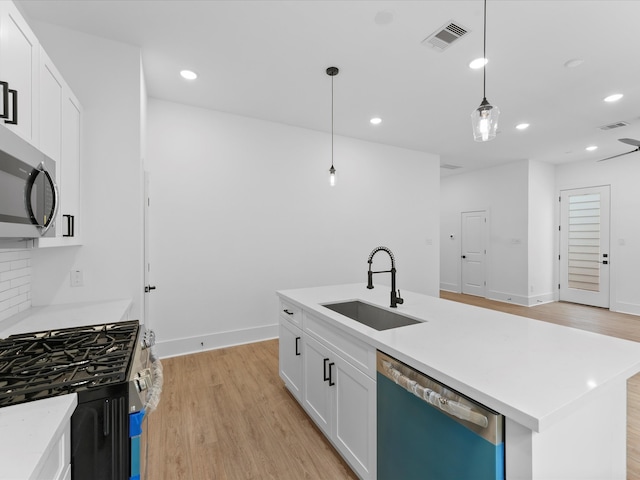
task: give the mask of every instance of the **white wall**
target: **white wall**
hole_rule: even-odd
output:
[[[522,304],[528,304],[528,203],[528,161],[521,161],[495,167],[478,170],[463,174],[444,177],[441,182],[441,278],[440,286],[444,290],[461,292],[461,248],[460,244],[461,224],[461,212],[486,210],[488,215],[489,233],[489,244],[487,249],[486,278],[487,283],[486,296],[490,298]]]
[[[170,355],[276,335],[277,309],[275,290],[331,284],[361,282],[365,289],[368,253],[379,244],[389,246],[396,255],[399,288],[438,296],[439,266],[439,158],[434,155],[340,137],[335,138],[335,166],[338,172],[338,184],[333,189],[327,184],[331,155],[329,134],[150,99],[148,115],[148,161],[151,171],[151,280],[158,288],[150,298],[150,322],[158,337],[159,355]],[[390,280],[383,274],[375,276],[374,283],[384,289]],[[382,253],[376,256],[374,264],[383,269],[389,266]]]
[[[611,250],[610,254],[611,310],[640,315],[640,191],[638,183],[640,179],[640,155],[634,154],[602,162],[583,162],[556,166],[556,178],[557,192],[566,189],[604,185],[611,185],[611,225],[610,236]]]
[[[120,298],[133,298],[132,316],[140,317],[143,286],[142,271],[142,205],[141,132],[140,53],[138,48],[40,22],[29,22],[46,50],[84,107],[81,176],[82,217],[78,226],[82,232],[83,246],[34,250],[32,254],[33,269],[32,288],[34,305],[63,303]],[[84,276],[84,287],[71,288],[69,274],[72,269],[82,270]]]
[[[528,286],[528,305],[549,302],[557,299],[557,288],[553,288],[557,283],[557,249],[558,235],[556,215],[557,203],[557,196],[555,188],[555,165],[533,161],[529,161],[528,182]]]

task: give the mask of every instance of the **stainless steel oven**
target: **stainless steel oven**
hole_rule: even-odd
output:
[[[0,238],[21,239],[55,235],[55,221],[59,204],[57,187],[55,181],[56,166],[54,161],[14,133],[5,128],[0,128]]]
[[[160,364],[150,352],[154,334],[146,333],[136,320],[108,324],[94,325],[12,335],[0,341],[0,407],[11,405],[74,392],[78,395],[78,405],[71,418],[71,480],[135,480],[145,478],[141,445],[145,433],[144,418],[157,405],[162,386],[162,376]]]

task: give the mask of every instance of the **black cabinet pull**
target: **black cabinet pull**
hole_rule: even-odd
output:
[[[301,338],[302,337],[296,337],[295,340],[295,354],[296,356],[300,356],[301,354],[299,350],[299,342]]]
[[[294,312],[289,311],[288,309],[284,309],[283,311],[288,315],[294,315]]]
[[[8,108],[8,101],[9,103],[8,94],[8,82],[0,81],[0,85],[2,88],[2,96],[3,108],[1,113],[0,114],[0,118],[4,119],[8,118],[9,111]]]
[[[324,381],[330,381],[330,371],[329,369],[329,374],[327,374],[327,365],[330,359],[329,358],[325,358],[324,361]]]
[[[106,399],[103,406],[104,411],[103,428],[103,433],[106,438],[110,433],[110,408],[109,399]]]
[[[332,379],[332,366],[336,365],[334,364],[336,363],[332,362],[330,363],[329,364],[329,376],[328,380],[329,382],[329,386],[334,386],[335,384]]]
[[[66,218],[67,222],[66,227],[66,233],[62,235],[64,236],[62,237],[74,237],[75,235],[75,217],[74,215],[64,214],[63,217]]]
[[[17,125],[18,123],[18,94],[17,90],[11,89],[7,89],[8,93],[12,94],[12,101],[13,117],[11,120],[7,119],[4,120],[6,124],[10,124]]]

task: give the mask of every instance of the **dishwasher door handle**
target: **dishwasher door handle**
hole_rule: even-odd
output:
[[[436,392],[428,388],[422,386],[415,381],[410,379],[394,368],[392,364],[386,361],[382,362],[386,375],[397,384],[427,403],[451,415],[479,426],[485,428],[489,425],[488,418],[484,415],[474,411],[469,407],[458,402],[450,400]]]

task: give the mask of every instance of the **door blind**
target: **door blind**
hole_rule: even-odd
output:
[[[593,193],[569,196],[569,221],[568,244],[568,288],[587,290],[596,292],[600,291],[600,265],[599,261],[601,248],[600,237],[601,226],[600,217],[600,193]]]

